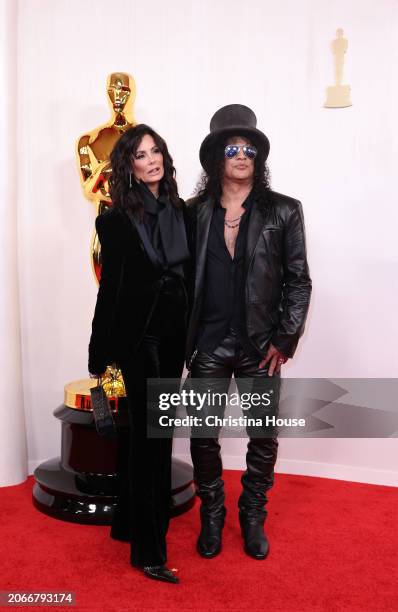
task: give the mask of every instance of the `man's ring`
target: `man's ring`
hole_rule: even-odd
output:
[[[278,361],[279,364],[283,364],[284,363],[284,359],[283,358],[279,358]]]

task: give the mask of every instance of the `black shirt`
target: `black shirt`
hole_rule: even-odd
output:
[[[204,294],[197,344],[198,350],[208,353],[213,352],[222,341],[231,328],[234,329],[240,342],[245,349],[250,351],[250,344],[247,336],[245,310],[245,288],[244,265],[249,217],[253,203],[253,197],[251,192],[242,205],[245,211],[241,219],[235,245],[234,258],[231,257],[226,245],[224,235],[224,225],[226,209],[221,206],[220,202],[215,203],[209,234],[206,259]]]

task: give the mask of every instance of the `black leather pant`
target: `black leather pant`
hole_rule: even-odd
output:
[[[274,479],[274,467],[277,456],[278,441],[276,437],[258,438],[249,438],[246,457],[247,470],[243,473],[241,480],[243,487],[238,504],[242,514],[262,520],[266,516],[265,505],[267,501],[266,492],[272,487]],[[261,358],[248,356],[241,346],[233,330],[231,330],[214,352],[210,354],[198,352],[192,365],[191,372],[192,378],[206,378],[223,379],[217,387],[217,380],[212,389],[222,393],[228,390],[227,384],[233,373],[236,378],[262,378],[268,375],[268,364],[265,368],[257,369]],[[221,517],[224,511],[224,484],[222,478],[222,463],[218,438],[199,438],[191,437],[191,452],[198,495],[202,502],[201,512],[214,518]]]
[[[172,439],[147,438],[147,378],[168,378],[179,379],[183,370],[185,343],[186,294],[178,280],[166,285],[161,295],[144,338],[138,351],[128,360],[120,364],[126,389],[129,415],[129,431],[119,431],[118,458],[117,472],[119,485],[119,497],[112,521],[111,536],[117,539],[131,541],[130,558],[131,564],[138,567],[162,565],[167,561],[166,534],[168,529],[171,489],[171,467]]]

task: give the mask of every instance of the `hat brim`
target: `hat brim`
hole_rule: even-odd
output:
[[[265,151],[265,159],[267,159],[270,148],[270,144],[268,139],[265,134],[256,128],[247,128],[240,126],[227,126],[229,127],[219,129],[210,133],[204,140],[201,145],[199,153],[200,162],[205,171],[208,172],[208,163],[211,151],[219,140],[234,136],[244,136],[256,147]]]

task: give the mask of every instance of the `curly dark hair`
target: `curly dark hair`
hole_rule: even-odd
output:
[[[210,152],[207,161],[208,172],[203,171],[195,188],[194,195],[203,200],[209,197],[219,200],[222,194],[222,182],[225,158],[224,153],[225,147],[231,136],[226,136],[224,139],[220,138]],[[265,149],[260,145],[253,142],[257,147],[258,152],[254,162],[253,191],[255,196],[264,196],[270,189],[270,173],[269,168],[266,162],[267,157]]]
[[[112,172],[110,180],[110,195],[114,206],[122,208],[129,208],[134,212],[138,211],[141,215],[143,211],[143,206],[138,185],[135,180],[131,181],[132,187],[130,187],[130,174],[132,171],[132,157],[136,152],[142,140],[145,135],[150,135],[163,155],[164,175],[160,182],[160,192],[168,197],[173,206],[180,209],[181,205],[178,193],[177,184],[175,179],[176,171],[173,165],[173,161],[168,150],[166,142],[152,128],[145,124],[140,124],[128,129],[119,139],[113,149],[110,157]]]

